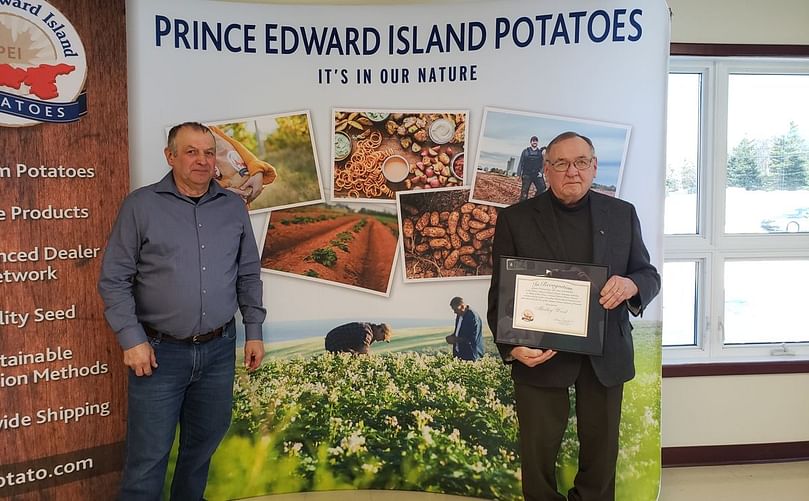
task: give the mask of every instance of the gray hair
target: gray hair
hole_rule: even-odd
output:
[[[546,158],[550,152],[552,147],[556,144],[564,140],[575,138],[579,138],[585,141],[589,146],[591,150],[591,154],[595,157],[595,149],[593,143],[590,138],[576,132],[571,131],[567,131],[558,135],[549,142],[546,148]]]
[[[213,134],[208,127],[198,122],[185,122],[180,124],[173,126],[168,133],[167,148],[175,155],[177,154],[176,143],[176,137],[180,130],[184,128],[188,128],[198,132],[208,132],[213,138]]]

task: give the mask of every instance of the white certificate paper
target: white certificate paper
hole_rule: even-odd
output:
[[[590,299],[590,282],[528,275],[516,275],[513,317],[513,328],[581,337],[587,337]]]

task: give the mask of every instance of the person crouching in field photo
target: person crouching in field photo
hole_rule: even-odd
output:
[[[352,322],[336,327],[328,332],[325,338],[325,349],[330,352],[346,352],[358,354],[368,354],[370,350],[370,345],[376,341],[381,341],[390,342],[392,332],[387,323],[376,324],[363,322]]]

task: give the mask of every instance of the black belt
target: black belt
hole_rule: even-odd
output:
[[[143,324],[144,331],[148,337],[169,342],[181,344],[202,344],[221,336],[225,327],[223,326],[206,333],[184,338],[178,338],[165,333],[160,332],[145,324]]]

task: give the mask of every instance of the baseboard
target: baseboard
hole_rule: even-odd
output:
[[[746,444],[724,445],[677,447],[663,447],[662,452],[662,467],[671,467],[700,466],[780,462],[809,460],[809,440],[799,442],[783,442],[759,444]]]
[[[809,373],[809,360],[783,360],[775,362],[728,362],[706,363],[676,364],[667,364],[662,367],[662,378],[687,377],[714,376],[749,375]]]

